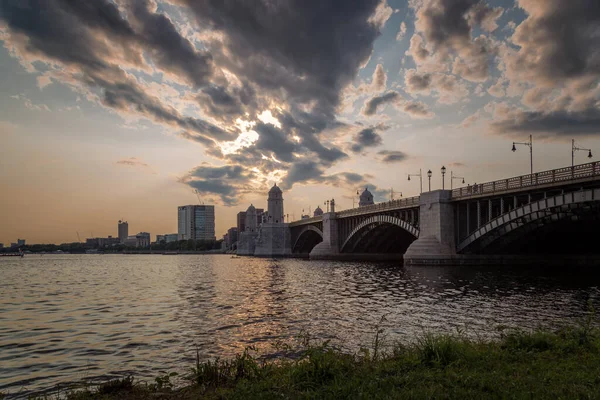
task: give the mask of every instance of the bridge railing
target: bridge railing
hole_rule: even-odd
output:
[[[355,208],[344,210],[336,213],[337,217],[346,217],[358,215],[362,215],[371,213],[397,209],[400,208],[406,208],[419,206],[419,196],[414,197],[392,200],[371,205]]]
[[[295,226],[309,224],[317,222],[322,221],[322,216],[315,216],[317,217],[312,217],[299,220],[293,221],[288,224],[291,226]]]
[[[523,188],[532,188],[558,182],[566,182],[596,176],[600,176],[600,163],[595,162],[578,165],[571,167],[566,167],[520,176],[459,188],[452,190],[452,198],[457,199],[486,194],[491,194]]]

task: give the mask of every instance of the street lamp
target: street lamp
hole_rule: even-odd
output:
[[[525,145],[530,147],[530,173],[533,174],[533,170],[532,153],[532,135],[530,135],[529,138],[529,142],[513,142],[512,151],[515,152],[516,152],[516,146],[514,145]]]
[[[465,182],[464,177],[460,177],[456,176],[453,175],[453,171],[451,171],[451,191],[453,187],[453,180],[458,179],[462,179],[462,184],[466,183]]]
[[[431,191],[431,183],[432,171],[430,170],[428,170],[427,174],[429,182],[429,191]]]
[[[574,139],[572,139],[572,168],[574,165],[574,157],[575,151],[587,151],[589,152],[587,157],[590,158],[594,157],[592,155],[591,149],[581,148],[576,147]]]
[[[420,169],[418,174],[408,174],[408,180],[410,181],[411,176],[416,177],[417,175],[420,179],[420,193],[422,193],[422,173],[421,169]]]
[[[445,188],[445,176],[446,170],[445,166],[442,166],[441,170],[442,178],[442,190],[446,189]]]
[[[329,200],[328,200],[324,202],[324,205],[328,206],[327,207],[327,209],[326,207],[328,214],[329,212]]]

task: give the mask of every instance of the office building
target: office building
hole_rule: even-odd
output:
[[[126,221],[119,220],[118,223],[118,237],[121,243],[124,243],[125,241],[128,237],[128,222]]]
[[[215,230],[215,222],[214,205],[188,205],[178,207],[178,234],[182,235],[184,240],[192,239],[197,240],[216,241]]]
[[[26,244],[26,240],[24,239],[17,239],[17,246],[22,247],[20,246],[25,246]]]

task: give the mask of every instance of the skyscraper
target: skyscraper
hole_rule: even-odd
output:
[[[124,243],[128,236],[128,222],[126,221],[119,220],[118,223],[118,236],[120,243]]]
[[[183,235],[183,239],[208,240],[216,240],[215,231],[215,222],[214,205],[188,205],[178,207],[178,234]]]

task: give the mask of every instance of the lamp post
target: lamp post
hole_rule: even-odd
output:
[[[462,179],[462,184],[466,183],[465,182],[464,177],[455,176],[453,175],[453,171],[451,171],[451,191],[453,188],[453,180],[458,179]]]
[[[530,173],[533,174],[533,170],[532,153],[532,135],[529,135],[529,142],[513,142],[512,151],[515,152],[516,152],[516,146],[514,145],[524,145],[529,146],[530,150]]]
[[[431,191],[431,183],[432,171],[430,170],[429,169],[427,173],[429,184],[429,191]]]
[[[441,167],[442,181],[442,190],[445,190],[445,176],[446,170],[445,166],[443,166]]]
[[[422,173],[421,169],[420,169],[418,174],[408,174],[408,180],[410,181],[411,176],[416,177],[417,175],[420,179],[420,193],[422,193]]]
[[[575,151],[587,151],[589,152],[587,157],[590,158],[594,157],[592,155],[591,149],[581,148],[576,147],[574,139],[572,139],[572,168],[574,165],[574,157]]]
[[[326,205],[327,212],[329,213],[329,200],[328,200],[324,202],[324,205]]]

